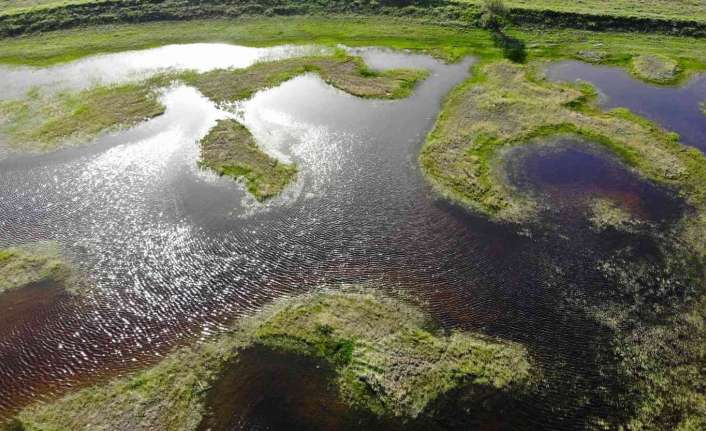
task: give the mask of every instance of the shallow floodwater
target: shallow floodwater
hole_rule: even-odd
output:
[[[140,79],[160,71],[171,70],[195,70],[201,72],[222,68],[244,68],[258,61],[276,60],[297,56],[321,54],[332,50],[319,46],[281,46],[269,48],[257,48],[215,43],[192,43],[194,44],[170,45],[156,48],[93,56],[69,63],[44,68],[17,66],[0,66],[0,99],[10,99],[22,97],[32,88],[37,87],[51,91],[83,89],[98,84],[108,84],[130,79]]]
[[[697,75],[684,84],[677,86],[658,86],[645,83],[631,76],[628,72],[621,68],[596,65],[577,61],[563,61],[551,65],[546,72],[548,79],[560,81],[571,81],[582,80],[593,84],[599,91],[601,97],[600,104],[605,109],[625,107],[637,114],[653,120],[668,130],[679,133],[683,143],[706,151],[706,117],[700,105],[706,102],[706,73]]]
[[[610,402],[622,390],[613,377],[613,359],[607,354],[610,338],[586,314],[563,306],[565,295],[611,288],[595,269],[595,263],[631,239],[622,237],[608,243],[584,223],[573,223],[560,235],[535,228],[497,225],[435,197],[420,173],[416,157],[446,94],[467,76],[472,59],[448,65],[427,56],[373,49],[357,50],[372,67],[419,67],[433,72],[408,99],[396,101],[361,100],[330,87],[313,75],[304,75],[261,93],[226,112],[214,106],[194,89],[178,85],[163,91],[166,114],[126,131],[104,136],[92,145],[36,156],[13,156],[0,161],[0,246],[56,239],[87,275],[87,292],[78,296],[57,295],[37,313],[28,313],[0,333],[0,411],[7,412],[28,402],[99,378],[134,370],[153,362],[174,345],[210,336],[235,319],[284,294],[296,294],[321,284],[361,282],[405,291],[445,326],[479,331],[524,343],[545,372],[541,391],[510,410],[492,410],[480,420],[461,407],[437,407],[449,429],[513,429],[517,428],[554,429],[580,428],[593,418],[619,415]],[[234,116],[248,126],[261,146],[275,157],[299,163],[300,178],[281,196],[261,205],[248,196],[240,184],[197,169],[198,142],[220,118]],[[647,209],[654,194],[639,178],[620,183],[619,191]],[[591,192],[597,196],[613,193],[611,181],[597,181]],[[241,429],[257,429],[259,415],[236,418]],[[235,48],[225,65],[246,65]],[[96,68],[95,74],[108,73],[107,79],[123,80],[124,75]],[[591,169],[574,173],[587,176],[596,175]],[[13,71],[0,70],[0,83],[6,74]]]

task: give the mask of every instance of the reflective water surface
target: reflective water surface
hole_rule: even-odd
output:
[[[303,75],[238,104],[232,112],[221,111],[191,87],[175,86],[163,91],[166,114],[126,131],[104,136],[91,145],[38,156],[13,156],[0,161],[0,246],[43,240],[57,240],[88,277],[89,290],[78,296],[47,294],[38,311],[0,321],[0,411],[7,412],[38,397],[47,397],[106,376],[123,373],[152,363],[174,345],[208,337],[235,319],[284,294],[302,292],[316,285],[373,280],[392,289],[404,289],[445,326],[479,331],[524,343],[544,373],[542,392],[509,411],[495,410],[489,417],[445,422],[444,428],[509,428],[564,429],[583,426],[594,416],[620,415],[610,400],[623,390],[613,378],[614,359],[607,353],[610,341],[603,329],[584,314],[562,305],[567,292],[586,293],[608,287],[593,264],[630,238],[606,242],[604,234],[593,232],[584,221],[569,221],[561,235],[539,228],[495,224],[435,197],[420,173],[416,157],[446,94],[467,76],[472,59],[448,65],[426,56],[375,49],[357,50],[372,67],[420,67],[433,71],[408,99],[396,101],[361,100],[328,86],[314,75]],[[268,154],[300,165],[299,179],[281,196],[260,205],[233,181],[197,169],[198,141],[219,118],[233,116],[245,123]],[[652,202],[667,202],[664,194],[597,152],[572,153],[570,148],[528,161],[526,183],[557,200],[563,186],[589,190],[592,196],[627,196],[646,217],[663,217]],[[245,49],[212,47],[222,54],[218,63],[199,63],[203,68],[246,65],[258,58]],[[113,80],[125,79],[125,74],[104,69],[100,57],[61,67],[88,67],[88,75]],[[270,403],[250,416],[237,418],[235,429],[257,429]],[[18,82],[46,73],[1,69],[0,83],[9,75]],[[447,418],[464,417],[457,402],[439,410]],[[118,62],[144,57],[131,53],[110,57]],[[267,416],[275,430],[281,418]],[[37,78],[32,85],[54,84]],[[183,67],[197,67],[198,58]],[[269,358],[277,370],[279,358]]]
[[[677,86],[658,86],[645,83],[634,78],[622,68],[602,66],[576,61],[564,61],[551,65],[547,70],[547,77],[552,80],[563,81],[583,80],[593,84],[599,91],[601,98],[601,106],[606,109],[625,107],[637,114],[652,120],[669,130],[679,133],[682,142],[706,152],[706,117],[700,105],[706,102],[706,74],[697,75],[684,84]]]

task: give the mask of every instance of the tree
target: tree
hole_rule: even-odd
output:
[[[482,27],[495,32],[500,32],[507,23],[508,21],[508,10],[502,0],[485,0],[481,8],[480,23]]]

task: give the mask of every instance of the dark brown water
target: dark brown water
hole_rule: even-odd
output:
[[[128,131],[103,137],[95,145],[42,156],[10,157],[0,161],[0,247],[43,239],[57,241],[76,258],[93,288],[84,296],[56,298],[47,312],[18,315],[13,336],[0,335],[0,411],[7,412],[36,398],[63,392],[80,384],[144,367],[173,345],[209,336],[231,321],[282,295],[302,292],[317,284],[376,281],[392,289],[404,289],[445,326],[480,331],[526,344],[546,376],[537,391],[506,411],[494,404],[482,421],[451,420],[463,416],[462,394],[436,408],[442,429],[489,428],[584,429],[594,417],[619,418],[627,414],[614,402],[624,391],[614,377],[615,360],[609,352],[610,334],[579,308],[567,306],[566,295],[590,295],[612,286],[595,269],[598,261],[635,238],[595,232],[571,211],[556,228],[497,225],[435,197],[418,171],[417,154],[446,94],[467,76],[471,60],[448,66],[428,57],[367,49],[363,55],[372,66],[428,67],[433,73],[408,99],[397,101],[362,100],[329,87],[314,76],[301,76],[239,105],[234,113],[219,110],[192,88],[174,87],[164,93],[167,114]],[[528,174],[517,186],[529,193],[546,193],[547,199],[571,201],[574,192],[562,194],[563,189],[629,200],[634,209],[649,218],[669,218],[673,212],[654,210],[665,205],[680,211],[667,192],[645,183],[602,154],[569,149],[525,161]],[[197,142],[219,118],[231,115],[241,118],[269,153],[299,163],[301,178],[283,195],[262,206],[249,197],[239,184],[196,169]],[[293,422],[308,430],[327,425],[306,417],[322,400],[305,400],[297,387],[303,381],[274,356],[270,371],[253,371],[253,391],[233,395],[232,407],[235,429],[289,429]],[[336,417],[336,405],[324,382],[307,370],[307,383],[315,386]],[[285,376],[284,386],[267,387],[262,372]],[[295,371],[314,366],[302,359]]]

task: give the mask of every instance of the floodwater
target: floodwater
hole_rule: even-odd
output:
[[[601,107],[605,109],[620,107],[628,108],[635,113],[650,119],[667,129],[678,133],[683,143],[706,152],[706,117],[700,105],[706,102],[706,74],[699,74],[681,86],[661,86],[645,83],[632,77],[628,72],[621,68],[597,65],[576,61],[563,61],[551,65],[546,72],[547,78],[557,81],[572,81],[581,80],[593,84],[599,91]]]
[[[191,87],[175,86],[163,91],[166,114],[125,131],[103,136],[91,145],[36,156],[8,156],[0,162],[0,247],[47,239],[58,241],[86,275],[88,290],[79,296],[56,295],[41,304],[42,312],[17,316],[20,321],[0,331],[0,417],[36,398],[48,397],[101,378],[134,370],[158,360],[170,347],[214,335],[232,321],[285,294],[295,294],[323,284],[362,282],[405,291],[445,326],[478,331],[524,343],[543,372],[542,387],[511,408],[491,407],[480,416],[463,403],[462,393],[434,407],[442,429],[582,429],[596,417],[611,418],[626,414],[613,401],[626,391],[615,380],[615,360],[609,353],[610,334],[580,309],[567,305],[566,295],[579,295],[591,302],[592,293],[612,287],[595,268],[602,259],[634,239],[624,235],[606,242],[606,233],[593,232],[583,218],[556,229],[496,224],[436,197],[424,181],[416,157],[447,93],[467,76],[472,59],[448,65],[427,56],[376,49],[357,50],[372,67],[414,67],[430,69],[432,73],[407,100],[385,101],[358,99],[330,87],[313,75],[305,75],[258,94],[228,111],[220,110]],[[284,194],[263,204],[255,202],[238,183],[197,169],[198,142],[219,119],[232,116],[245,123],[268,154],[300,165],[299,179]],[[262,367],[243,365],[255,388],[262,388],[262,403],[255,402],[253,393],[219,388],[232,396],[231,415],[217,423],[228,429],[281,429],[294,416],[300,429],[316,429],[317,399],[297,401],[300,378],[283,368],[277,355],[262,360]],[[533,190],[555,190],[570,180],[584,185],[585,195],[627,198],[647,217],[668,217],[651,211],[653,199],[668,203],[668,192],[648,185],[600,153],[585,151],[583,156],[559,151],[551,162],[522,161],[535,167],[525,183]],[[139,53],[110,54],[67,65],[44,84],[54,86],[57,79],[72,87],[70,71],[78,64],[109,82],[125,79],[124,73],[102,67],[107,56],[117,62],[149,58],[161,67],[194,51],[175,46]],[[0,83],[7,77],[41,86],[45,71],[0,69]],[[583,167],[582,160],[615,173],[618,183],[606,180],[594,169],[574,169],[553,176],[555,165],[571,162]],[[260,57],[235,58],[241,50],[236,47],[218,63],[205,63],[203,68],[246,65]],[[323,399],[331,399],[324,379],[311,382]],[[279,408],[272,392],[295,391],[282,397],[292,409]],[[273,372],[293,384],[268,387]],[[310,376],[313,362],[302,359],[295,368]],[[152,58],[168,51],[165,62]]]

